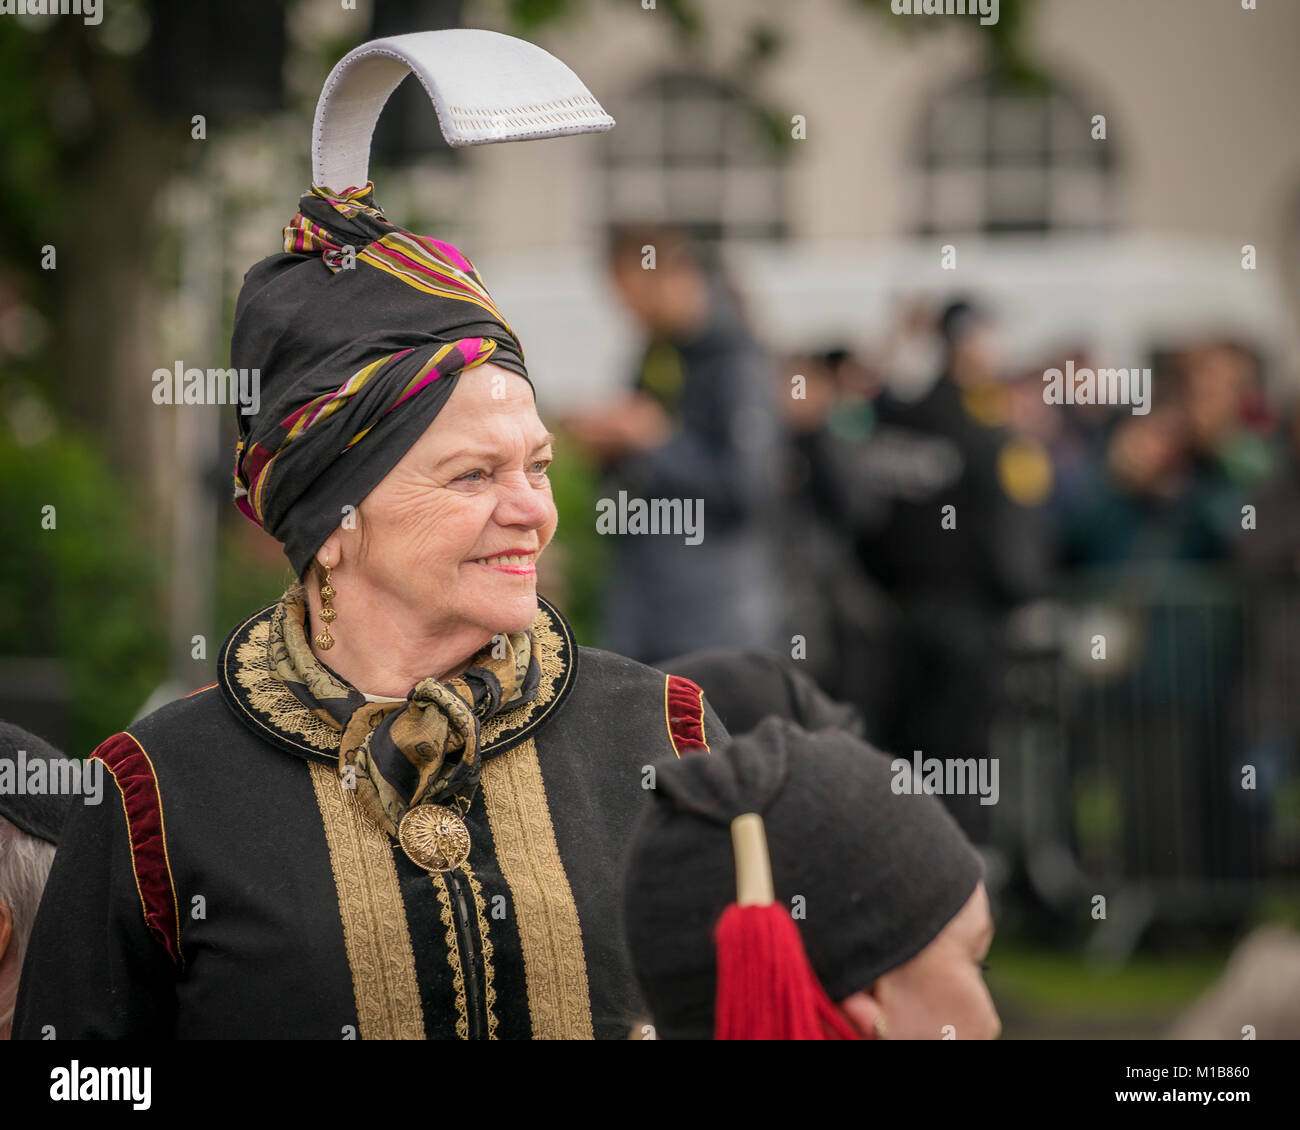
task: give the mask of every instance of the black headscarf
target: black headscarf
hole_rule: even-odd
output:
[[[235,500],[242,512],[282,542],[296,574],[301,575],[317,549],[345,518],[345,506],[356,507],[417,441],[451,395],[460,371],[488,361],[528,378],[521,346],[468,259],[451,244],[408,232],[388,222],[374,204],[372,184],[338,193],[317,187],[300,199],[300,211],[285,228],[285,249],[250,268],[238,299],[231,350],[233,368],[260,370],[260,406],[256,415],[239,414],[240,439],[235,469]]]
[[[754,731],[709,754],[699,753],[657,761],[653,804],[638,827],[626,867],[625,926],[634,967],[659,1034],[665,1038],[709,1039],[713,1036],[716,969],[713,929],[724,909],[736,899],[736,880],[730,821],[743,813],[760,813],[765,824],[777,903],[790,909],[794,896],[802,896],[805,917],[797,922],[811,965],[833,1002],[842,1001],[922,951],[965,904],[983,876],[983,862],[939,801],[928,794],[895,794],[890,759],[842,731],[828,728],[811,734],[782,719],[767,718]]]

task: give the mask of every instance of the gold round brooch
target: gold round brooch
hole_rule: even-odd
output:
[[[440,805],[426,804],[409,810],[403,817],[398,826],[399,843],[408,857],[417,865],[431,872],[451,870],[460,866],[467,860],[470,850],[470,836],[464,820],[454,809]]]

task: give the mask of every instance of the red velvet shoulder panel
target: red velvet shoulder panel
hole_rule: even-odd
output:
[[[668,729],[674,750],[679,755],[694,750],[709,752],[704,729],[703,690],[692,681],[680,676],[668,675],[666,679],[665,698]]]
[[[129,832],[133,869],[146,923],[175,963],[183,967],[180,945],[178,904],[167,852],[161,796],[153,765],[144,749],[131,734],[119,733],[106,740],[90,756],[101,760],[116,782],[121,793]]]

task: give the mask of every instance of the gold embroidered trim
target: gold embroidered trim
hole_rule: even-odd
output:
[[[314,748],[323,752],[337,752],[339,744],[339,730],[329,725],[293,695],[278,675],[269,654],[270,618],[263,618],[254,623],[247,639],[238,645],[235,655],[235,676],[239,684],[248,692],[250,705],[265,717],[266,723],[283,733],[301,738]]]
[[[275,614],[273,605],[272,614],[259,613],[249,629],[248,636],[235,647],[232,665],[236,682],[248,693],[248,705],[259,715],[262,724],[285,735],[303,740],[311,748],[323,753],[338,754],[341,732],[296,698],[278,675],[270,649],[271,625]],[[563,659],[564,637],[556,628],[551,614],[539,603],[537,616],[531,629],[541,671],[538,693],[532,702],[497,715],[482,726],[480,738],[480,750],[527,725],[559,692],[567,668]]]
[[[334,768],[310,761],[308,765],[328,844],[362,1039],[425,1039],[424,1020],[410,934],[389,837],[372,823],[350,790],[343,787]]]
[[[483,764],[481,787],[501,871],[511,891],[522,948],[533,1039],[594,1039],[594,1033],[581,927],[572,891],[561,861],[548,806],[535,744],[531,738]]]
[[[496,995],[494,985],[493,948],[484,911],[484,900],[480,883],[466,864],[462,869],[468,880],[474,899],[483,960],[485,985],[485,1004],[487,1016],[488,1040],[496,1039],[498,1021],[495,1012]]]
[[[450,894],[444,876],[435,872],[431,877],[438,897],[441,920],[446,929],[445,938],[447,958],[451,970],[457,1017],[455,1028],[457,1039],[469,1040],[469,1029],[466,987],[457,933],[454,921]]]
[[[488,746],[502,735],[503,731],[521,728],[528,723],[537,712],[555,697],[564,671],[564,664],[561,658],[563,639],[554,626],[553,619],[539,602],[537,616],[531,629],[533,645],[537,650],[541,676],[537,695],[531,702],[493,717],[481,728],[480,749]]]

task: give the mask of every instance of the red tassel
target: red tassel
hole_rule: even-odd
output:
[[[715,1040],[809,1040],[858,1038],[857,1034],[832,1004],[810,965],[795,922],[780,904],[728,906],[714,930],[717,955],[717,992],[715,1014]]]

